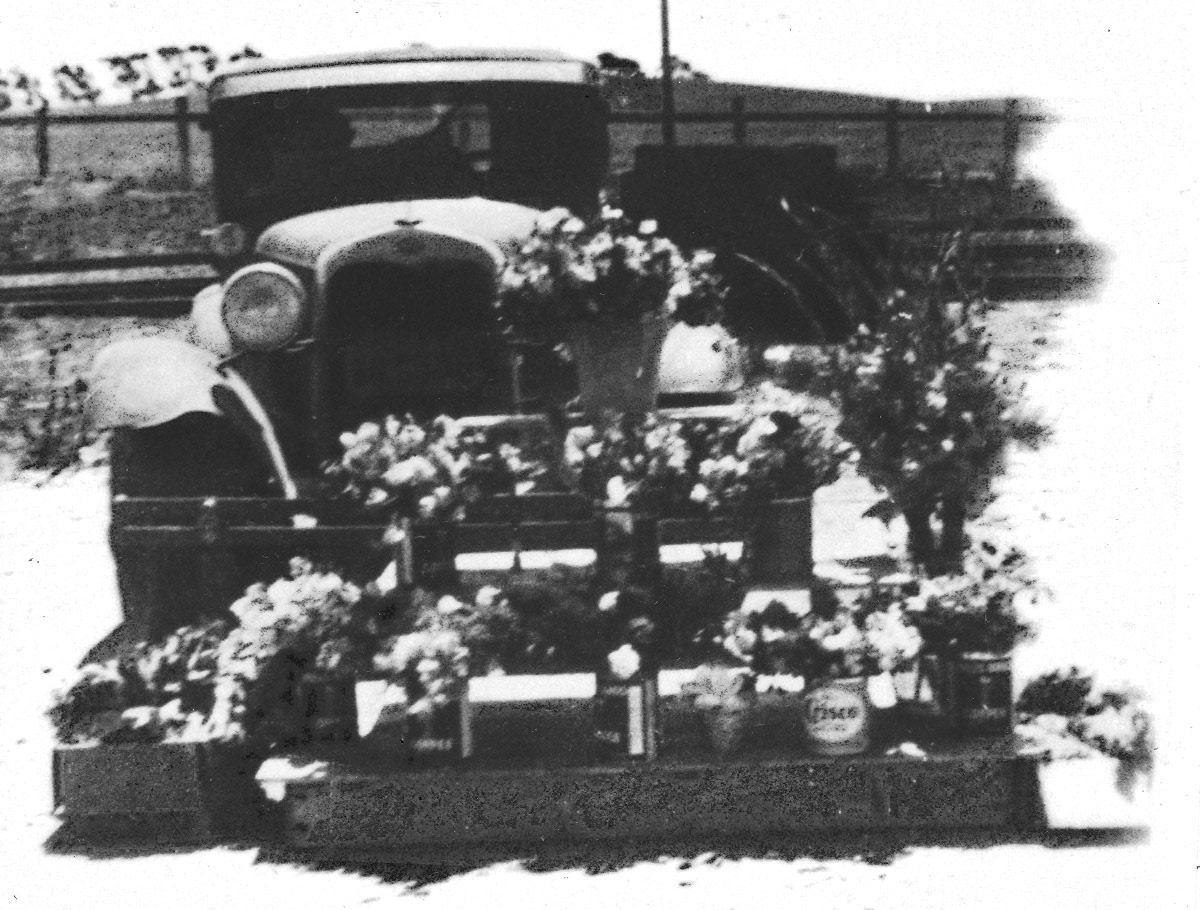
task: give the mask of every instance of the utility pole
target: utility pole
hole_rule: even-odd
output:
[[[661,88],[662,100],[662,137],[664,146],[671,147],[675,145],[675,113],[672,59],[670,51],[669,12],[668,0],[660,0],[661,15],[662,71],[662,84]]]

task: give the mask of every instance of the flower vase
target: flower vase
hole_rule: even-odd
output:
[[[628,583],[656,587],[661,580],[662,572],[658,520],[656,516],[623,508],[605,508],[597,514],[597,556],[596,571],[598,579],[607,587],[619,587]]]
[[[761,512],[753,517],[744,537],[744,560],[751,582],[761,584],[782,585],[803,583],[811,580],[813,572],[812,539],[812,501],[810,497],[771,500]]]
[[[720,706],[700,710],[698,714],[708,742],[714,753],[720,757],[725,757],[736,751],[744,739],[749,717],[749,704],[743,699],[724,702]]]
[[[592,419],[600,419],[609,411],[620,413],[646,413],[655,407],[658,391],[659,366],[663,347],[669,328],[669,321],[656,312],[638,318],[577,320],[565,325],[566,342],[577,369],[580,403],[585,413]]]
[[[947,713],[952,728],[959,733],[974,735],[1003,735],[1012,730],[1012,669],[1011,654],[981,651],[951,654],[947,675],[949,683],[949,701]]]
[[[416,524],[412,551],[414,581],[421,587],[437,591],[448,591],[456,588],[459,581],[456,559],[458,552],[457,525],[452,522],[424,522]]]
[[[603,757],[642,760],[653,760],[658,750],[658,692],[657,675],[653,672],[640,672],[629,679],[618,679],[606,671],[597,674],[594,707],[594,737],[597,748]]]
[[[921,651],[912,665],[895,674],[895,680],[898,703],[897,711],[905,726],[915,733],[928,733],[935,729],[945,728],[950,723],[949,655],[939,650],[928,649]]]
[[[860,754],[868,750],[871,744],[872,710],[867,677],[832,678],[818,682],[809,688],[803,696],[802,722],[808,750],[816,755],[835,756]]]
[[[303,673],[296,684],[295,700],[301,715],[301,743],[306,745],[313,744],[342,744],[354,742],[358,737],[356,682],[353,676],[321,673]]]
[[[464,679],[448,699],[432,704],[427,711],[412,712],[411,705],[421,701],[410,693],[410,709],[406,717],[405,741],[413,758],[426,763],[441,761],[452,762],[470,757],[474,752],[472,711],[467,683]]]

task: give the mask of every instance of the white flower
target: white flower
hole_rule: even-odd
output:
[[[555,207],[538,215],[535,223],[538,230],[543,232],[552,230],[564,222],[573,217],[568,209],[564,207]]]
[[[600,598],[598,606],[600,611],[604,612],[608,612],[616,608],[620,595],[619,591],[614,590],[606,593]]]
[[[504,600],[503,592],[497,587],[489,585],[485,585],[479,589],[476,595],[475,602],[476,606],[482,608],[493,607]]]
[[[710,490],[702,483],[697,483],[693,488],[689,496],[690,500],[697,503],[703,503],[707,501],[711,494]]]
[[[564,233],[571,234],[576,234],[584,230],[585,226],[583,221],[576,217],[572,216],[561,223],[561,229]]]
[[[626,505],[630,492],[623,478],[619,476],[613,476],[608,482],[606,486],[606,491],[607,505],[616,507]]]
[[[352,447],[359,441],[355,433],[345,432],[339,435],[339,442],[346,450]]]
[[[444,615],[450,615],[466,609],[465,604],[460,601],[456,598],[450,595],[444,595],[437,601],[436,608],[438,612]]]
[[[656,220],[652,219],[647,219],[640,222],[638,230],[640,234],[647,235],[656,233],[658,229],[658,224]]]
[[[616,679],[627,680],[631,678],[640,670],[641,664],[640,657],[636,650],[629,644],[625,644],[608,655],[608,663],[610,672]]]
[[[380,435],[380,427],[374,423],[369,422],[361,425],[356,434],[356,442],[368,442],[377,439]]]
[[[817,642],[823,650],[829,652],[844,651],[858,644],[863,639],[858,629],[851,623],[849,623],[839,631],[824,637],[817,637]]]
[[[942,440],[941,444],[941,448],[946,452],[951,452],[955,447],[954,441],[948,438]]]

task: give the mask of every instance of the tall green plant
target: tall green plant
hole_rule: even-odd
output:
[[[872,326],[864,325],[829,361],[829,379],[843,414],[840,433],[860,451],[860,470],[889,498],[875,514],[901,513],[907,522],[910,558],[933,575],[958,569],[961,564],[967,521],[977,516],[992,498],[992,482],[1003,469],[1005,451],[1011,442],[1038,443],[1047,433],[1047,429],[1020,412],[1021,388],[1006,372],[989,345],[983,279],[965,230],[946,237],[931,254],[896,257],[891,268],[890,289]]]

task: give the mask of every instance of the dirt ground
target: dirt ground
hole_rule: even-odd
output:
[[[783,842],[643,850],[619,846],[577,854],[532,850],[526,855],[474,859],[459,867],[325,863],[285,851],[246,845],[175,851],[62,852],[45,847],[57,826],[50,809],[50,731],[42,716],[56,683],[117,617],[115,586],[105,542],[104,472],[92,469],[38,488],[25,481],[0,485],[0,639],[7,647],[0,668],[0,900],[19,908],[276,906],[347,907],[406,900],[447,908],[494,903],[526,907],[679,906],[725,908],[803,903],[811,907],[898,908],[1173,908],[1193,905],[1197,802],[1183,745],[1195,721],[1173,689],[1185,678],[1172,660],[1186,638],[1167,619],[1175,605],[1173,586],[1181,556],[1177,486],[1180,451],[1171,399],[1160,365],[1161,349],[1139,343],[1137,321],[1105,295],[1099,301],[1012,304],[997,318],[1007,320],[1008,356],[1024,370],[1032,398],[1057,428],[1049,448],[1016,457],[994,511],[1009,519],[1057,596],[1042,610],[1040,638],[1017,656],[1020,676],[1074,662],[1148,686],[1155,697],[1164,745],[1154,799],[1161,815],[1149,837],[1090,835],[911,842],[853,839],[818,844]],[[852,555],[853,548],[886,546],[883,527],[849,529],[870,492],[852,480],[826,492],[818,503],[817,558]]]

